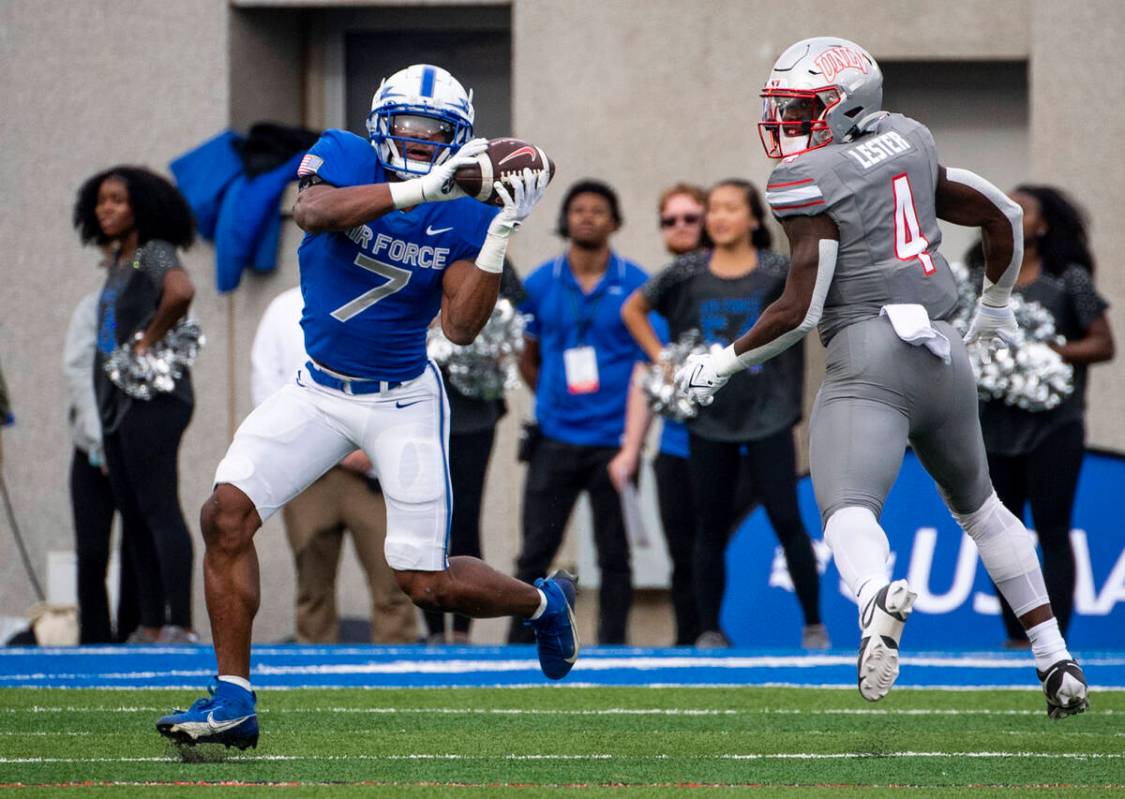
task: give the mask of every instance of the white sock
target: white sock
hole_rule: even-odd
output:
[[[1037,669],[1043,672],[1059,660],[1072,659],[1058,626],[1057,620],[1053,617],[1025,631],[1029,638]]]
[[[825,523],[824,539],[832,551],[835,564],[842,579],[856,597],[860,613],[874,595],[889,582],[887,567],[889,545],[886,535],[870,509],[857,506],[849,506],[834,512]]]
[[[219,675],[218,680],[222,682],[226,682],[242,688],[248,692],[252,692],[252,689],[250,681],[242,677],[231,675]]]
[[[538,609],[530,617],[531,620],[537,620],[543,615],[547,608],[548,604],[547,598],[545,594],[542,590],[537,588],[540,598],[540,603]]]

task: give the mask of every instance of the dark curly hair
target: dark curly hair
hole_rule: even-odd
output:
[[[1046,185],[1020,184],[1011,192],[1029,195],[1038,202],[1042,216],[1049,229],[1037,241],[1043,271],[1059,277],[1069,265],[1078,265],[1092,275],[1095,269],[1095,261],[1088,244],[1088,220],[1086,212],[1076,202],[1060,189]],[[983,245],[978,241],[966,254],[965,260],[972,269],[984,267]]]
[[[125,183],[138,234],[138,243],[142,244],[155,239],[164,240],[177,247],[185,249],[191,246],[195,238],[195,223],[191,210],[181,193],[166,179],[145,168],[137,166],[118,165],[98,173],[87,179],[79,189],[73,211],[73,222],[83,244],[95,243],[101,245],[111,241],[102,231],[95,213],[99,189],[106,179],[115,178]]]
[[[618,227],[623,226],[624,220],[621,211],[618,197],[613,188],[606,183],[595,179],[583,179],[571,185],[567,191],[560,207],[559,214],[556,224],[556,234],[563,238],[569,238],[567,219],[571,203],[579,194],[590,193],[602,197],[609,206],[611,216]]]
[[[1013,191],[1035,197],[1049,229],[1038,239],[1038,247],[1043,269],[1054,275],[1060,275],[1070,264],[1077,264],[1093,275],[1095,262],[1088,243],[1088,217],[1083,208],[1060,189],[1045,185],[1021,184]]]
[[[711,186],[707,191],[707,199],[717,189],[723,187],[731,187],[742,191],[746,201],[753,215],[758,221],[758,227],[751,232],[750,242],[753,247],[760,249],[767,249],[771,247],[772,241],[772,235],[766,224],[766,217],[763,203],[759,191],[755,185],[749,181],[737,178],[729,178],[720,181]],[[710,238],[704,225],[701,235],[700,247],[711,248],[715,245]]]

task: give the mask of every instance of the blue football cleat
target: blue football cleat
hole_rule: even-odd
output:
[[[256,712],[256,695],[236,685],[214,678],[208,687],[209,696],[195,701],[187,711],[177,709],[157,722],[156,729],[162,735],[178,743],[193,746],[199,743],[218,743],[227,747],[234,746],[241,750],[257,745],[259,730]]]
[[[543,673],[550,679],[560,680],[568,674],[578,657],[580,646],[574,612],[577,579],[562,569],[535,581],[535,586],[544,592],[547,599],[547,608],[539,618],[528,622],[534,629],[536,634],[539,659]]]

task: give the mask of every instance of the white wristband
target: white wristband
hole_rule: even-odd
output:
[[[501,274],[508,244],[508,237],[489,232],[476,258],[476,266],[483,271],[493,274]]]
[[[728,377],[746,368],[735,352],[732,344],[715,354],[713,360],[713,364],[716,374],[724,377]]]
[[[1011,288],[998,284],[993,284],[985,274],[982,287],[981,301],[983,305],[999,308],[1006,308],[1009,304],[1011,293]]]
[[[400,182],[388,182],[388,186],[395,209],[401,209],[415,206],[424,202],[425,198],[421,180],[416,178]]]

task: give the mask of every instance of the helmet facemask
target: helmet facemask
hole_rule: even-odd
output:
[[[825,146],[833,141],[833,135],[827,119],[829,112],[842,101],[842,94],[837,86],[829,86],[824,88],[807,90],[774,88],[764,89],[761,95],[763,99],[762,121],[758,124],[761,141],[768,157],[778,159],[790,157]]]
[[[453,115],[437,113],[431,108],[405,105],[387,105],[371,112],[367,121],[369,136],[384,167],[404,178],[428,174],[432,168],[444,162],[472,136],[472,125]],[[428,156],[418,150],[422,148],[429,150]]]

